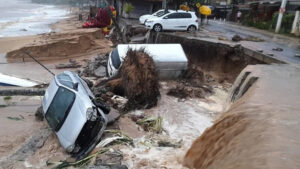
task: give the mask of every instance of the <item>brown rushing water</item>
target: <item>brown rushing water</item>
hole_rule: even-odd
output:
[[[186,169],[182,164],[182,160],[186,151],[190,146],[192,142],[197,136],[201,135],[204,130],[212,125],[215,117],[223,111],[223,103],[227,96],[227,92],[221,87],[214,87],[215,94],[205,99],[194,98],[183,101],[178,101],[178,98],[166,95],[166,93],[172,84],[163,82],[162,81],[161,98],[156,107],[146,110],[138,110],[130,113],[137,114],[143,114],[147,116],[161,116],[163,119],[163,126],[165,133],[156,135],[150,132],[143,135],[134,133],[126,133],[135,138],[134,139],[135,147],[125,147],[121,149],[124,157],[124,162],[129,168],[140,169],[144,169],[155,168],[159,169],[163,168],[168,169]],[[161,139],[173,142],[181,142],[181,148],[163,147],[157,147],[153,142]],[[120,128],[126,128],[133,122],[128,122],[121,125]],[[130,130],[126,130],[126,132],[130,132]],[[120,120],[124,122],[124,119]]]
[[[242,77],[245,72],[250,72],[244,82],[246,84],[251,77],[258,77],[258,79],[241,98],[232,104],[227,112],[222,115],[212,127],[208,129],[195,141],[185,157],[184,163],[191,168],[204,169],[235,169],[239,168],[248,169],[264,169],[268,168],[272,169],[287,168],[292,169],[300,168],[300,138],[299,134],[300,124],[300,106],[299,102],[300,98],[300,69],[294,67],[289,65],[272,65],[266,66],[261,65],[257,66],[249,66],[240,74],[234,86],[239,86]],[[241,85],[240,92],[247,88],[248,85]]]

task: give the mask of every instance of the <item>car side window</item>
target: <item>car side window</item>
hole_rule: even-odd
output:
[[[160,11],[155,14],[153,15],[155,16],[159,16],[165,13],[163,12],[165,11]]]
[[[117,69],[119,69],[119,68],[121,64],[120,55],[119,57],[118,47],[116,48],[112,51],[111,57],[113,66]]]
[[[164,19],[176,19],[177,17],[177,13],[173,13],[169,15],[164,17]]]
[[[189,13],[178,13],[178,18],[192,18],[191,14]]]

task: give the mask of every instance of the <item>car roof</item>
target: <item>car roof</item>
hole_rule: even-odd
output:
[[[195,15],[195,12],[193,11],[177,10],[173,11],[172,11],[165,15],[169,15],[173,13],[191,13],[189,14]]]
[[[155,60],[153,61],[164,62],[187,62],[187,59],[181,44],[121,44],[117,46],[120,58],[123,59],[124,59],[129,48],[131,48],[135,50],[138,50],[145,49],[145,53],[146,52]]]

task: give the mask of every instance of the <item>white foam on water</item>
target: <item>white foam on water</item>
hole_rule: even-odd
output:
[[[177,98],[162,94],[161,99],[156,107],[149,110],[133,112],[135,114],[140,114],[143,112],[148,115],[159,116],[163,117],[163,127],[166,132],[160,135],[154,135],[150,133],[145,137],[134,139],[135,147],[126,147],[121,150],[124,156],[124,163],[130,168],[142,169],[155,168],[178,169],[186,169],[182,165],[182,160],[186,152],[194,140],[200,136],[208,127],[212,126],[214,120],[215,114],[223,112],[224,101],[227,96],[227,92],[225,90],[215,87],[213,96],[207,97],[208,101],[197,99],[188,99],[183,102],[179,102]],[[182,148],[158,147],[150,140],[155,140],[161,136],[172,142],[182,142]]]
[[[28,1],[18,1],[21,4],[15,5],[17,4],[11,3],[7,4],[7,9],[3,7],[1,8],[2,12],[4,10],[2,18],[0,15],[0,37],[12,37],[19,36],[34,35],[38,34],[47,33],[51,31],[50,25],[58,21],[67,17],[68,11],[67,9],[59,7],[53,5],[49,5],[33,4]],[[0,0],[0,3],[0,4],[5,5],[2,1],[4,0]],[[10,13],[9,8],[12,8]],[[18,0],[14,0],[12,1],[16,1]]]

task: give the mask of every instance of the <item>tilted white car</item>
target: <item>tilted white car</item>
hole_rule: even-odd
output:
[[[95,97],[94,96],[88,87],[85,81],[81,79],[78,75],[66,70],[65,72],[55,76],[45,93],[42,106],[44,115],[49,125],[56,134],[62,146],[70,153],[71,153],[79,159],[85,157],[89,152],[93,150],[96,145],[100,140],[100,138],[103,133],[108,121],[105,114],[109,113],[109,108],[93,101]]]
[[[165,9],[160,9],[162,10],[159,10],[152,14],[148,14],[140,16],[139,20],[140,24],[145,24],[145,22],[149,19],[157,17],[160,17],[166,14],[175,11],[173,10],[169,10],[165,11]]]
[[[148,19],[145,24],[146,28],[149,29],[159,32],[163,30],[179,30],[194,31],[198,29],[198,19],[194,12],[178,10],[178,11],[167,14],[162,17],[159,17]]]

